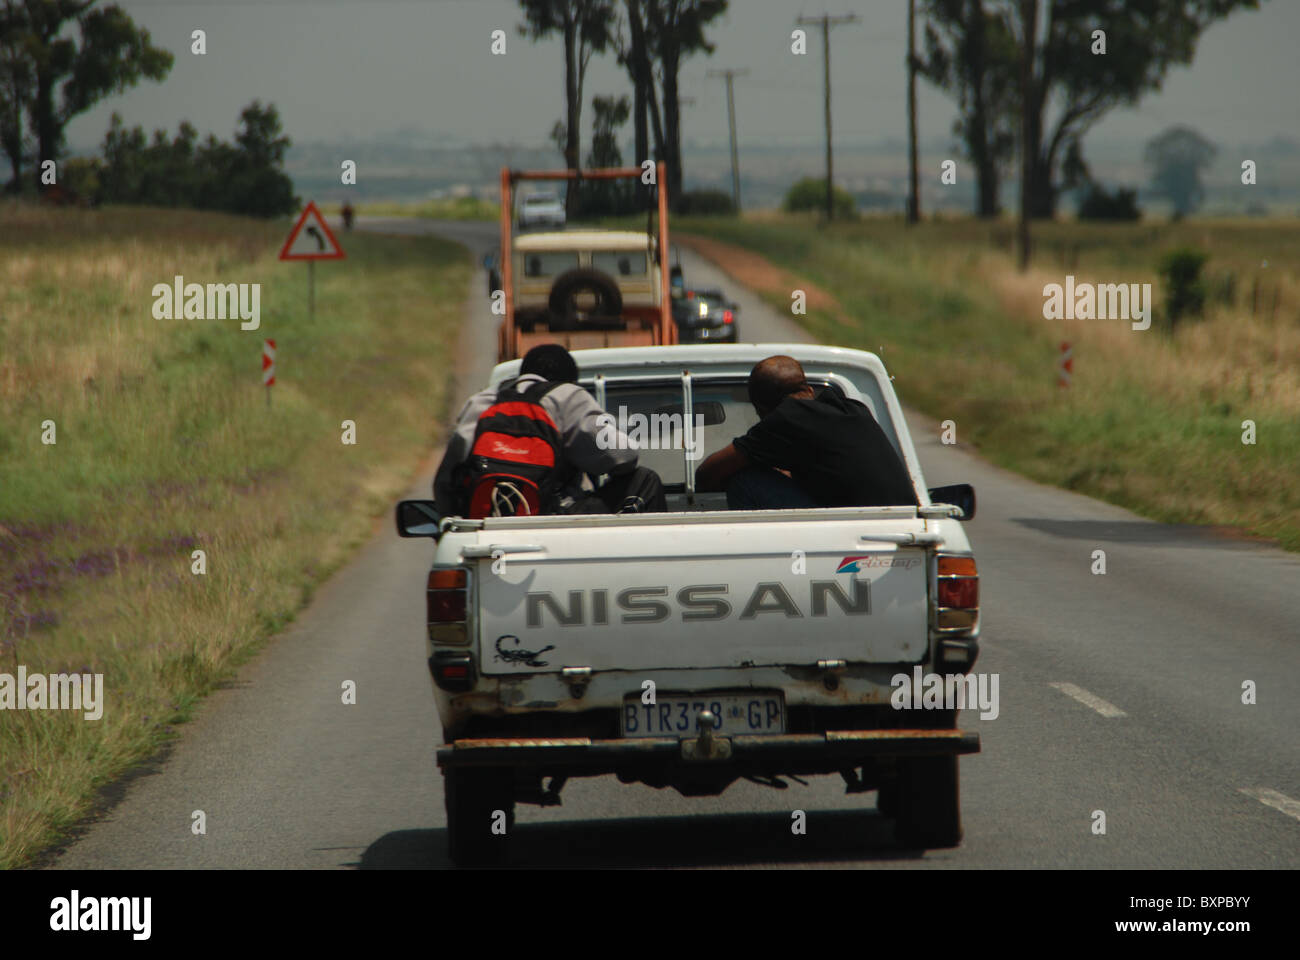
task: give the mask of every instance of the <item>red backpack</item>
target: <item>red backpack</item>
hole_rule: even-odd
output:
[[[462,488],[467,501],[466,518],[539,515],[551,509],[559,484],[562,442],[557,426],[541,404],[541,398],[561,384],[543,381],[534,382],[522,393],[516,390],[516,381],[510,381],[501,388],[494,402],[479,417],[469,456],[462,469]]]

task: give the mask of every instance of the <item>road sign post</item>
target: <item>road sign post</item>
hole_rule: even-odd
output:
[[[295,223],[281,249],[278,259],[287,261],[302,260],[308,262],[308,305],[309,323],[314,322],[314,261],[343,259],[346,255],[313,200],[305,208]]]

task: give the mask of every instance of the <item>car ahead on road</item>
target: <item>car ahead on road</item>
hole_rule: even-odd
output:
[[[444,776],[450,854],[460,865],[503,861],[517,803],[556,805],[569,778],[612,774],[622,782],[674,788],[687,797],[718,795],[738,778],[784,788],[783,776],[840,775],[849,794],[877,790],[879,811],[896,819],[896,834],[910,848],[953,846],[961,841],[957,755],[979,751],[979,733],[957,730],[953,704],[895,698],[899,674],[970,680],[979,640],[978,574],[970,543],[959,521],[974,515],[974,492],[967,484],[928,490],[889,377],[877,356],[856,350],[795,344],[599,348],[575,353],[583,385],[628,433],[642,430],[640,461],[660,473],[667,491],[668,513],[467,519],[439,516],[431,500],[402,501],[395,512],[399,535],[436,540],[426,591],[428,664],[445,740],[436,757]],[[694,466],[758,421],[747,395],[747,374],[758,360],[776,353],[796,357],[814,386],[834,386],[869,407],[913,479],[915,505],[729,512],[725,495],[695,490]],[[517,359],[494,367],[491,386],[519,375]]]
[[[734,302],[728,301],[721,290],[686,290],[673,301],[673,316],[678,328],[680,343],[703,342],[722,342],[735,343],[738,339],[738,330],[735,318],[740,309]]]
[[[563,228],[566,223],[566,211],[557,193],[546,191],[540,191],[522,197],[518,219],[520,230],[540,227]]]

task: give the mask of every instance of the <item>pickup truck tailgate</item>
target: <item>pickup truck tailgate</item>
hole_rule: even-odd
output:
[[[477,551],[495,555],[478,561],[476,571],[481,669],[488,675],[553,672],[570,665],[622,670],[814,664],[823,659],[884,663],[919,662],[928,648],[928,566],[925,548],[895,544],[886,539],[924,533],[924,520],[908,519],[819,519],[776,531],[767,523],[614,524],[579,528],[480,531]]]

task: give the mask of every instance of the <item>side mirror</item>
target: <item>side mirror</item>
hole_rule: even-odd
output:
[[[398,535],[405,538],[426,537],[437,539],[440,535],[440,522],[442,518],[432,500],[402,500],[396,507],[395,516]]]
[[[937,504],[942,503],[955,505],[962,509],[964,516],[960,518],[964,521],[972,519],[976,512],[976,495],[973,487],[968,484],[955,484],[929,489],[930,502]]]

